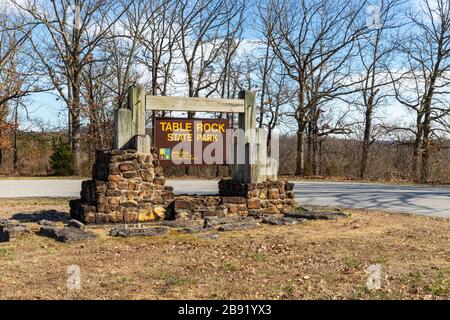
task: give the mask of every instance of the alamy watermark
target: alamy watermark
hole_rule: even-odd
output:
[[[373,265],[370,265],[366,270],[366,274],[367,272],[368,276],[366,284],[368,290],[380,290],[381,288],[381,265],[377,264]]]
[[[213,141],[210,141],[205,147],[201,139],[184,140],[177,143],[171,150],[172,155],[171,160],[174,165],[206,164],[208,165],[217,164],[240,165],[256,165],[257,170],[262,174],[270,175],[278,167],[279,161],[279,134],[275,131],[270,132],[270,140],[268,130],[264,128],[248,129],[250,130],[236,129],[229,129],[216,133]],[[201,128],[201,120],[194,122],[192,137],[202,136],[202,133],[196,128]]]
[[[67,289],[70,290],[80,290],[81,288],[81,272],[80,267],[76,265],[72,265],[72,266],[67,267]]]

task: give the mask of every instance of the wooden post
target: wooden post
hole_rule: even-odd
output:
[[[256,116],[255,97],[255,93],[251,91],[243,91],[239,93],[239,98],[244,100],[244,112],[239,114],[238,124],[238,128],[245,132],[245,164],[235,164],[231,166],[232,174],[233,179],[242,183],[246,183],[261,182],[261,178],[258,171],[257,165],[254,163],[252,164],[257,156],[256,131]],[[235,148],[235,157],[238,150]]]
[[[244,112],[239,114],[239,128],[245,132],[245,149],[243,150],[245,154],[245,164],[237,164],[238,154],[243,151],[238,150],[237,145],[234,146],[234,156],[235,162],[231,167],[232,179],[242,183],[258,183],[263,182],[269,179],[273,181],[277,181],[277,174],[278,164],[276,160],[272,160],[268,161],[267,144],[267,133],[265,130],[256,128],[256,118],[255,93],[251,91],[243,91],[239,94],[239,98],[244,100]]]
[[[115,111],[114,120],[114,128],[115,132],[114,147],[116,149],[121,149],[125,147],[133,137],[134,135],[132,119],[132,113],[130,109],[120,108]]]
[[[251,91],[241,91],[239,94],[239,99],[244,99],[244,113],[239,114],[238,124],[239,128],[245,130],[246,133],[248,129],[256,129],[256,116],[255,97],[255,93]]]
[[[129,98],[129,107],[131,107],[133,116],[132,119],[133,127],[134,131],[134,135],[130,144],[130,148],[134,149],[141,153],[151,153],[151,145],[150,136],[146,135],[145,117],[146,113],[146,102],[145,104],[146,94],[144,87],[137,87],[133,86],[129,88],[128,100]]]
[[[134,149],[141,153],[151,153],[150,136],[146,135],[145,120],[145,88],[132,86],[128,90],[128,104],[127,108],[121,108],[115,111],[115,140],[114,147],[118,149],[125,149],[127,148]]]
[[[133,115],[133,121],[132,119],[134,130],[135,135],[146,135],[145,128],[145,88],[132,86],[128,90],[128,108],[132,111]]]

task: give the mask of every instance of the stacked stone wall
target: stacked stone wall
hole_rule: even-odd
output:
[[[96,161],[93,167],[92,180],[82,182],[81,199],[70,201],[72,218],[88,224],[94,224],[135,223],[166,219],[198,219],[213,216],[221,217],[234,216],[258,216],[285,214],[293,211],[295,203],[293,190],[294,184],[286,181],[267,181],[263,183],[241,183],[228,179],[222,179],[219,183],[219,195],[174,196],[172,187],[165,186],[165,181],[163,169],[152,154],[144,154],[131,150],[104,150],[97,152]]]
[[[163,219],[170,215],[167,209],[174,198],[173,189],[165,186],[165,180],[162,168],[157,165],[157,160],[154,163],[152,154],[140,154],[133,150],[112,150],[108,151],[98,151],[93,169],[93,179],[82,183],[81,199],[71,201],[71,213],[72,217],[87,224],[124,223],[144,222]]]
[[[221,217],[232,216],[249,216],[258,217],[266,215],[270,215],[285,214],[291,212],[294,208],[295,203],[293,190],[294,184],[284,181],[267,181],[263,183],[253,183],[247,184],[239,183],[229,179],[224,179],[219,182],[219,195],[195,196],[182,196],[176,197],[171,211],[174,217],[178,219],[204,218],[210,216],[217,216]]]

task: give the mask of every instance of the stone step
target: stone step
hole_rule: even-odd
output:
[[[115,228],[111,229],[110,234],[110,236],[117,237],[138,237],[159,236],[168,233],[169,229],[168,227],[154,227],[134,228],[130,228],[118,227],[120,228]]]

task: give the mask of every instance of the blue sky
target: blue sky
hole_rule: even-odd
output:
[[[60,129],[67,126],[67,112],[65,104],[63,100],[58,100],[56,94],[48,93],[40,93],[28,96],[26,101],[29,117],[33,120],[39,119],[50,128],[47,129]],[[378,116],[388,118],[388,120],[401,119],[409,122],[409,121],[414,120],[408,111],[400,105],[394,102],[393,104],[380,109]],[[22,129],[29,130],[38,130],[39,128],[26,121],[25,115],[22,111],[22,118],[23,122]],[[248,40],[252,40],[256,38],[253,28],[248,28],[245,35],[247,40],[246,42],[246,48],[249,44]],[[417,5],[417,0],[411,0],[412,5]],[[373,1],[373,3],[377,3],[377,1]]]
[[[40,93],[38,94],[33,94],[26,98],[26,104],[28,111],[28,116],[33,120],[39,120],[50,127],[49,129],[60,129],[67,126],[67,109],[63,100],[58,101],[56,95],[49,93]],[[26,116],[23,111],[21,116],[23,121],[22,129],[31,130],[39,130],[39,128],[34,126],[31,122],[26,121]]]

